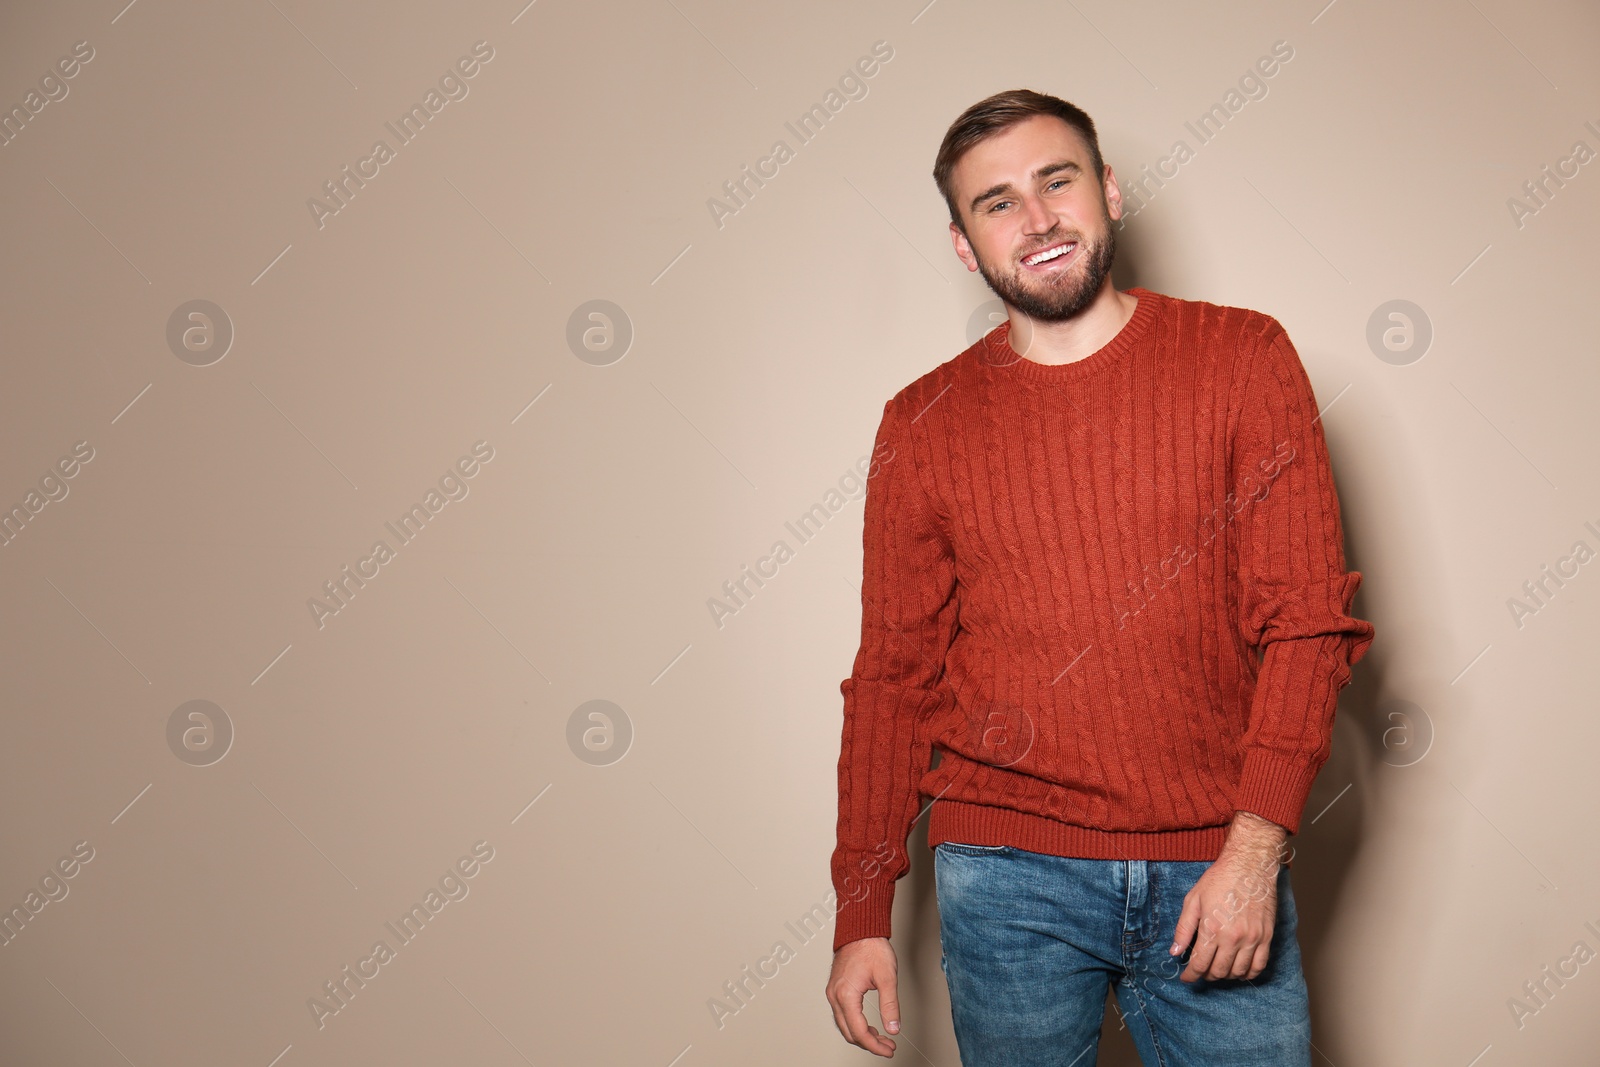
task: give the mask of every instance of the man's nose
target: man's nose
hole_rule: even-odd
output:
[[[1053,212],[1046,206],[1041,198],[1029,196],[1023,199],[1022,203],[1023,207],[1024,217],[1028,232],[1041,234],[1049,232],[1054,226],[1056,221]]]

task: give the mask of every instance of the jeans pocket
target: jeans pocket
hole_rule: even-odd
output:
[[[979,845],[946,841],[939,844],[936,848],[959,854],[972,855],[993,855],[1012,851],[1014,847],[1007,845]]]

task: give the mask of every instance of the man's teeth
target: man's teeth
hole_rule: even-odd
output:
[[[1025,260],[1028,265],[1036,265],[1058,257],[1069,252],[1075,247],[1075,243],[1069,243],[1043,251]]]

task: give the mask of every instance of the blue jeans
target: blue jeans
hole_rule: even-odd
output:
[[[1185,895],[1211,865],[1210,861],[1106,860],[1055,857],[1006,846],[979,846],[945,842],[935,848],[935,874],[945,972],[962,1067],[1094,1067],[1109,985],[1113,987],[1124,1020],[1145,1067],[1310,1067],[1310,1018],[1296,930],[1297,920],[1287,866],[1278,869],[1277,908],[1267,967],[1255,979],[1180,980],[1194,944],[1179,957],[1168,955]]]

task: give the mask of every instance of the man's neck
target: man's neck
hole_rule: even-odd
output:
[[[1057,322],[1034,320],[1014,308],[1007,308],[1011,324],[1008,340],[1011,346],[1020,356],[1040,364],[1055,365],[1076,362],[1101,349],[1117,335],[1133,315],[1139,299],[1127,293],[1116,291],[1108,278],[1093,302],[1072,318]]]

